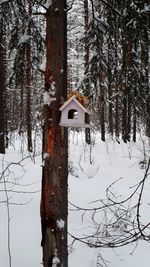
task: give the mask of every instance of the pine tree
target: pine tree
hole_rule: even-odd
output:
[[[67,41],[66,34],[67,30],[66,11],[66,0],[56,2],[54,0],[51,5],[47,7],[46,18],[46,44],[47,54],[46,59],[47,59],[45,75],[45,90],[44,97],[45,101],[44,112],[43,152],[43,158],[44,162],[42,180],[41,214],[42,230],[42,236],[43,258],[44,267],[49,267],[56,263],[60,266],[68,267],[67,258],[68,253],[67,250],[67,180],[68,169],[67,165],[68,159],[67,151],[68,147],[67,142],[67,130],[59,126],[60,115],[59,108],[67,96]]]

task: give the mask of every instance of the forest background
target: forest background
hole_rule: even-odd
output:
[[[109,5],[106,1],[74,1],[68,1],[68,51],[68,82],[67,91],[78,90],[83,94],[88,97],[90,109],[92,114],[91,119],[92,124],[96,129],[100,130],[101,138],[104,142],[106,132],[111,134],[116,140],[121,136],[124,141],[136,140],[136,133],[142,125],[145,130],[146,135],[149,136],[150,132],[149,112],[150,108],[149,73],[149,33],[150,27],[149,12],[149,1],[109,1]],[[27,131],[28,149],[29,151],[33,149],[34,145],[31,138],[32,132],[42,128],[42,123],[43,93],[44,89],[43,76],[39,70],[44,71],[46,62],[45,49],[45,6],[49,2],[27,1],[12,1],[1,0],[1,34],[0,32],[1,45],[0,49],[1,59],[0,73],[1,77],[1,102],[0,109],[1,137],[0,135],[1,152],[4,152],[4,135],[7,136],[7,132],[18,130],[19,135]]]
[[[149,52],[150,22],[149,18],[150,8],[148,1],[108,1],[84,1],[68,1],[67,6],[67,43],[68,47],[67,52],[68,57],[67,70],[67,89],[68,93],[76,90],[88,98],[91,115],[91,120],[92,130],[85,130],[85,140],[90,146],[91,142],[91,131],[97,131],[102,141],[106,141],[108,135],[119,144],[122,140],[126,143],[133,141],[136,142],[139,133],[150,138],[150,118],[149,114],[150,106],[149,73]],[[0,142],[0,151],[3,155],[9,146],[13,144],[13,133],[17,132],[21,139],[27,141],[20,143],[22,152],[27,144],[28,153],[33,157],[37,154],[37,140],[43,126],[43,117],[42,112],[44,103],[43,98],[43,94],[45,89],[44,82],[44,76],[46,69],[46,35],[46,15],[54,1],[23,1],[17,0],[12,2],[8,0],[0,0],[0,53],[1,57],[0,64],[0,89],[1,93],[0,106],[0,123],[1,127]],[[141,164],[148,164],[144,160]]]

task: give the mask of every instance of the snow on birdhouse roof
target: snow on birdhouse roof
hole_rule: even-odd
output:
[[[70,100],[68,100],[61,106],[59,110],[61,111],[65,109],[66,106],[67,108],[67,105],[73,101],[86,113],[90,114],[90,112],[77,100],[75,95],[74,95],[70,98],[68,99]]]

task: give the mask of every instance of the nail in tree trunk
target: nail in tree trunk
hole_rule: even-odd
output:
[[[67,96],[67,46],[66,35],[67,31],[66,10],[66,0],[56,1],[53,0],[51,5],[48,8],[46,14],[46,39],[47,59],[45,75],[44,112],[43,149],[43,164],[42,185],[41,208],[42,243],[43,253],[43,263],[44,267],[59,266],[67,267],[68,263],[67,258],[68,254],[67,247],[67,215],[68,211],[67,202],[67,188],[68,166],[67,167],[68,159],[68,144],[67,129],[59,126],[60,116],[59,108]]]

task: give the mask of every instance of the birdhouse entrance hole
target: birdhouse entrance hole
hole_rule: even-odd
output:
[[[68,119],[78,119],[78,111],[76,109],[72,109],[68,111]]]

